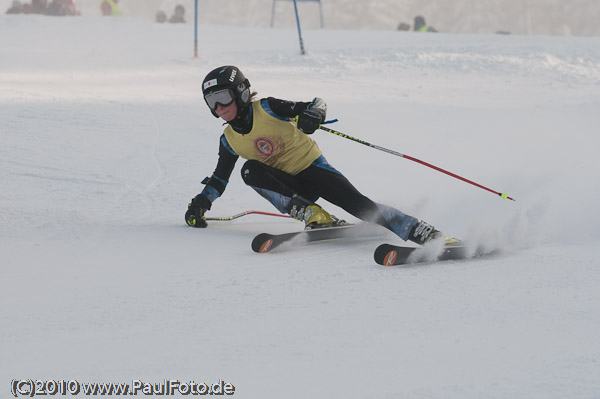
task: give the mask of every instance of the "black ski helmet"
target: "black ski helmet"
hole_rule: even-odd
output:
[[[236,66],[221,66],[208,73],[204,79],[202,86],[203,96],[205,96],[209,93],[215,91],[225,89],[231,90],[239,110],[245,108],[250,102],[251,96],[250,89],[250,84],[241,71]],[[209,107],[213,115],[218,118],[218,116],[213,109]]]

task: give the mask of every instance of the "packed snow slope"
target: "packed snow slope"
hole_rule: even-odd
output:
[[[8,397],[12,378],[75,380],[82,382],[162,382],[165,378],[210,383],[222,379],[234,385],[237,398],[597,398],[600,393],[600,264],[598,260],[599,214],[600,38],[428,35],[387,31],[305,31],[306,56],[299,55],[296,31],[216,26],[200,26],[200,58],[192,58],[192,28],[129,19],[18,17],[0,16],[0,321],[0,397]],[[199,229],[186,227],[183,216],[190,199],[202,190],[201,180],[214,170],[222,124],[210,114],[201,96],[201,81],[207,72],[223,63],[239,65],[260,95],[296,100],[325,99],[336,130],[427,161],[515,198],[515,203],[421,165],[321,131],[313,135],[329,161],[369,197],[427,221],[451,235],[502,250],[499,255],[485,259],[390,268],[374,265],[371,253],[379,243],[400,241],[378,227],[362,238],[307,245],[297,243],[263,256],[250,251],[250,242],[257,233],[301,230],[300,223],[273,217],[249,216]],[[240,160],[223,197],[217,200],[208,216],[228,216],[247,209],[275,210],[243,183],[239,174]],[[320,202],[328,211],[352,221],[357,220],[329,203]]]

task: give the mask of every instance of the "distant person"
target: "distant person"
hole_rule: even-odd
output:
[[[175,7],[173,16],[169,19],[170,24],[171,23],[185,23],[185,8],[181,5],[180,4]]]
[[[75,5],[73,0],[53,0],[48,5],[44,11],[44,15],[59,16],[71,16],[80,15],[80,14]]]
[[[406,22],[402,22],[398,25],[397,30],[402,31],[409,31],[411,27],[410,24],[404,23]]]
[[[165,23],[167,20],[167,16],[165,12],[161,10],[159,10],[156,14],[155,19],[157,23]]]
[[[423,32],[438,32],[437,30],[430,26],[426,24],[425,19],[423,16],[416,16],[414,20],[414,31]]]
[[[117,4],[119,0],[102,0],[100,4],[100,8],[103,16],[121,16],[121,12]]]
[[[30,13],[33,14],[43,14],[46,8],[47,4],[47,0],[32,0],[31,4]]]
[[[6,14],[19,14],[24,12],[22,3],[18,0],[14,0],[10,8],[6,11]]]

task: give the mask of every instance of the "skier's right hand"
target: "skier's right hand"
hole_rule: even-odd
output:
[[[297,128],[301,131],[306,134],[311,134],[315,132],[320,126],[320,125],[324,120],[323,114],[321,110],[315,109],[316,110],[307,109],[301,112],[297,119]]]
[[[204,217],[205,212],[210,208],[210,201],[203,195],[200,194],[194,198],[188,206],[188,209],[185,215],[185,220],[188,226],[200,228],[207,228],[207,223]]]

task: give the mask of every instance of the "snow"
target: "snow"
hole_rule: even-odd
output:
[[[420,34],[389,31],[305,30],[306,56],[299,55],[296,30],[203,25],[199,33],[200,58],[192,58],[192,26],[159,25],[135,19],[21,17],[0,16],[0,182],[1,378],[5,398],[12,378],[75,379],[81,382],[159,382],[170,379],[233,383],[236,398],[597,398],[600,392],[600,309],[597,200],[600,165],[597,159],[600,92],[600,42],[599,38],[534,36]],[[256,233],[300,230],[301,224],[280,218],[248,216],[229,222],[214,222],[206,229],[189,229],[182,220],[188,201],[202,189],[201,180],[215,169],[221,124],[206,108],[199,89],[205,73],[222,64],[238,64],[259,94],[301,101],[323,96],[338,131],[427,161],[515,198],[515,203],[417,164],[321,131],[313,135],[329,161],[371,198],[428,221],[452,235],[502,249],[501,255],[479,260],[390,268],[374,265],[371,252],[381,242],[399,242],[393,235],[374,228],[379,237],[290,246],[266,255],[253,254],[249,244]],[[209,216],[228,216],[248,209],[275,210],[243,183],[239,175],[240,159],[224,196],[216,202]],[[356,221],[337,207],[323,203],[333,214]]]

